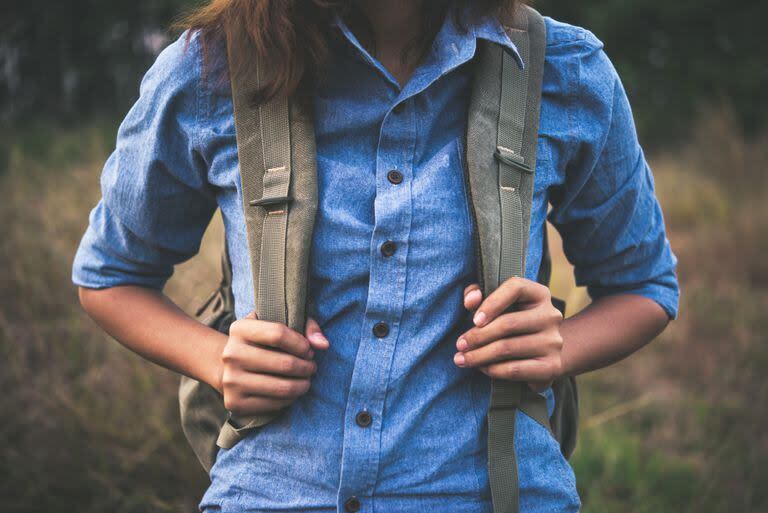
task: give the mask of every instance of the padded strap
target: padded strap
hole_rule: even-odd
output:
[[[498,283],[502,283],[512,277],[524,275],[530,215],[523,208],[530,209],[538,127],[538,113],[541,91],[541,73],[545,43],[540,16],[531,9],[524,8],[518,11],[514,26],[507,30],[523,61],[522,69],[510,52],[501,52],[501,82],[496,157],[498,163],[499,193],[501,212],[501,244]],[[518,470],[514,445],[516,416],[518,408],[549,430],[549,421],[544,397],[534,392],[524,383],[493,379],[491,383],[491,395],[488,416],[488,454],[489,476],[494,513],[517,513],[519,509]],[[532,39],[529,29],[529,16],[540,24]],[[522,187],[525,180],[529,180],[526,187]],[[527,197],[521,196],[524,190]]]

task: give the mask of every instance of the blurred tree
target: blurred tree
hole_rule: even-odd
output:
[[[71,117],[86,115],[106,109],[110,113],[123,111],[137,95],[139,78],[150,64],[154,56],[167,42],[167,28],[170,20],[190,1],[178,0],[62,0],[35,2],[16,0],[5,0],[0,7],[0,119],[6,122],[17,120],[32,113]]]
[[[619,71],[632,100],[641,137],[649,145],[685,136],[696,111],[724,102],[731,104],[744,128],[751,132],[768,121],[768,101],[761,100],[768,78],[768,40],[761,25],[768,16],[768,2],[749,0],[728,4],[719,0],[584,0],[576,3],[563,0],[536,0],[535,5],[545,15],[589,28],[606,44],[606,50]],[[174,16],[202,0],[67,0],[30,2],[5,0],[0,7],[0,120],[6,124],[36,113],[69,119],[97,112],[120,116],[137,96],[139,79],[160,49],[169,41],[168,27]]]

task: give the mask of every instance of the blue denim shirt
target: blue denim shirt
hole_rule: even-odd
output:
[[[482,38],[517,51],[496,20],[488,19],[462,32],[449,17],[437,36],[432,50],[402,89],[342,23],[329,75],[314,97],[320,203],[313,236],[310,275],[311,312],[331,342],[329,350],[317,354],[318,369],[310,391],[276,420],[258,430],[230,450],[220,451],[200,507],[206,511],[343,511],[346,499],[357,496],[363,512],[491,512],[486,450],[489,380],[483,373],[453,365],[456,337],[471,324],[462,304],[463,287],[477,280],[472,241],[473,229],[462,172],[471,68],[467,65]],[[232,261],[237,314],[241,318],[255,307],[249,267],[231,97],[201,79],[199,40],[194,36],[186,52],[182,38],[169,46],[143,78],[140,97],[120,127],[116,147],[102,173],[103,198],[94,209],[74,263],[73,281],[80,286],[99,288],[131,283],[161,289],[176,265],[194,255],[215,208],[221,207]],[[543,226],[547,217],[559,230],[578,282],[587,286],[592,298],[628,291],[654,299],[674,318],[677,307],[676,259],[670,250],[650,171],[639,146],[625,92],[600,43],[589,31],[547,19],[547,46],[532,219],[526,274],[534,280],[541,262]],[[524,414],[518,414],[516,433],[522,512],[578,511],[579,501],[573,473],[550,434]],[[354,416],[365,409],[373,416],[371,426],[359,427]],[[392,168],[402,172],[403,182],[393,185],[386,176]],[[390,326],[383,339],[371,332],[378,321]],[[395,253],[387,258],[380,250],[385,241],[395,242]]]

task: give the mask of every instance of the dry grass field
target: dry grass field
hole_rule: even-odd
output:
[[[704,117],[686,145],[650,156],[676,255],[683,292],[680,317],[661,338],[626,362],[581,378],[582,432],[574,462],[586,512],[725,512],[756,513],[768,511],[768,379],[768,314],[768,137],[745,139],[725,111]],[[193,511],[205,485],[205,477],[184,441],[178,422],[175,375],[142,361],[108,338],[80,311],[70,277],[71,261],[90,209],[99,198],[98,175],[114,140],[114,124],[93,122],[75,128],[39,124],[0,134],[0,214],[4,220],[0,245],[0,391],[0,494],[3,512],[98,512]],[[200,256],[179,267],[166,291],[187,309],[217,281],[221,226],[216,220],[209,229]],[[567,263],[557,250],[553,289],[569,300],[571,313],[589,302],[583,290],[574,288]]]

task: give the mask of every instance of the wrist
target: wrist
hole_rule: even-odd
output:
[[[228,340],[227,336],[217,331],[214,330],[210,341],[206,341],[206,347],[211,348],[210,352],[206,351],[205,354],[201,354],[203,366],[201,380],[209,385],[221,394],[222,390],[223,362],[221,357]]]

